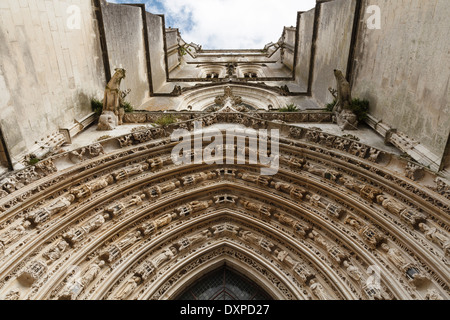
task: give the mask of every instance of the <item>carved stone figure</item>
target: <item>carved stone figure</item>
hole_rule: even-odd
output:
[[[105,265],[105,261],[101,260],[102,261],[92,263],[87,270],[83,275],[80,280],[81,284],[85,287],[91,283],[98,275],[101,270],[101,268]]]
[[[376,248],[379,244],[383,242],[385,238],[385,236],[378,231],[375,227],[368,225],[359,230],[359,234],[365,242],[371,246],[372,248]]]
[[[14,301],[15,300],[19,300],[20,298],[20,291],[16,289],[12,289],[5,297],[4,300]]]
[[[23,271],[18,277],[19,282],[26,286],[30,287],[33,283],[39,279],[46,273],[48,268],[46,263],[40,260],[34,260],[27,265]]]
[[[331,203],[327,203],[326,201],[322,199],[322,197],[316,194],[311,196],[307,195],[306,194],[306,198],[307,200],[308,198],[312,205],[316,206],[317,207],[325,209],[328,214],[336,218],[340,218],[345,212],[346,210],[339,206],[335,205]]]
[[[309,164],[305,166],[305,168],[306,170],[311,173],[319,176],[329,180],[336,181],[340,178],[341,174],[334,170],[327,169],[323,168],[320,168],[316,166],[310,165]]]
[[[382,195],[378,195],[375,200],[380,204],[386,209],[390,212],[398,216],[399,216],[402,211],[406,209],[406,206],[404,205],[398,201],[391,197],[386,197]]]
[[[327,250],[330,257],[339,264],[348,259],[348,255],[338,246],[337,245],[333,246],[330,245]]]
[[[384,243],[381,244],[381,249],[386,252],[388,259],[399,269],[403,271],[406,267],[408,264],[408,262],[403,256],[399,250],[395,248],[391,248],[388,244]]]
[[[32,224],[28,221],[23,221],[22,223],[13,229],[8,231],[0,236],[0,254],[3,254],[6,246],[15,241],[21,237],[25,234],[26,234],[26,229]]]
[[[181,239],[178,243],[179,247],[178,250],[181,251],[198,243],[200,243],[207,240],[208,238],[212,237],[212,232],[208,230],[204,230],[190,237],[188,237]]]
[[[105,211],[109,214],[110,218],[114,218],[124,213],[127,208],[137,205],[140,205],[146,197],[145,193],[140,195],[134,195],[128,199],[121,202],[116,203],[106,208]]]
[[[78,281],[80,279],[75,278],[71,279],[70,279],[64,287],[60,294],[58,296],[58,300],[75,300],[77,297],[81,292],[83,288],[82,284]]]
[[[149,198],[156,198],[162,196],[162,194],[172,191],[179,187],[181,185],[179,181],[175,181],[177,182],[171,182],[158,186],[156,186],[147,190],[146,193],[148,194]]]
[[[272,215],[273,209],[273,208],[266,206],[262,204],[259,204],[245,200],[241,200],[240,202],[243,206],[246,209],[253,212],[258,213],[263,216],[269,217]]]
[[[129,178],[129,177],[143,172],[149,168],[149,165],[146,163],[139,163],[133,165],[117,171],[113,173],[114,178],[116,181],[120,181]]]
[[[216,174],[213,172],[202,172],[192,175],[186,176],[181,178],[184,186],[193,185],[199,183],[203,181],[210,180],[216,177]]]
[[[429,289],[428,288],[427,293],[425,296],[425,300],[444,300],[444,299],[437,290],[433,289]]]
[[[123,111],[120,110],[121,102],[123,96],[120,87],[121,80],[126,77],[126,73],[125,69],[117,68],[114,74],[111,79],[106,86],[104,95],[103,104],[103,110],[102,115],[99,120],[98,130],[110,130],[115,128],[111,124],[116,124],[121,125],[121,119],[123,115]],[[111,119],[106,119],[101,117],[108,114],[108,117],[114,117]]]
[[[336,115],[336,121],[341,130],[357,130],[358,122],[358,118],[351,110],[345,109],[340,112],[340,113]]]
[[[322,285],[317,281],[314,279],[313,278],[310,282],[310,287],[313,293],[316,297],[317,299],[322,300],[329,300],[329,297],[326,292]]]
[[[117,140],[119,143],[121,148],[127,147],[132,145],[133,143],[132,135],[127,135],[117,138]]]
[[[296,200],[303,200],[307,192],[306,190],[297,186],[293,186],[290,191],[290,197]]]
[[[358,268],[353,265],[347,260],[346,259],[343,263],[343,265],[346,269],[347,272],[350,277],[356,281],[361,281],[362,277],[363,278],[362,274]]]
[[[308,283],[311,279],[315,277],[315,273],[305,264],[300,262],[294,266],[294,271],[302,283]]]
[[[382,191],[379,189],[368,185],[364,185],[364,184],[359,186],[360,192],[361,197],[372,202],[375,202],[378,195],[382,194]]]
[[[347,216],[344,222],[349,225],[355,230],[358,231],[362,229],[363,225],[359,220],[352,216]]]
[[[134,231],[126,236],[126,237],[120,240],[116,245],[121,251],[125,250],[136,242],[141,238],[141,232],[139,231]]]
[[[25,220],[28,220],[32,226],[36,226],[48,220],[51,216],[63,211],[68,208],[75,199],[75,195],[70,194],[59,198],[50,204],[48,206],[33,212],[25,214]]]
[[[260,186],[269,186],[271,181],[271,178],[266,176],[249,174],[250,173],[240,173],[236,176],[239,178],[245,181],[247,181],[255,183]]]
[[[164,250],[158,255],[153,259],[152,258],[152,263],[157,270],[163,263],[168,261],[178,253],[177,249],[174,247],[172,246]]]
[[[124,286],[115,294],[115,299],[118,300],[123,300],[125,299],[137,288],[141,281],[141,277],[133,276],[132,278],[128,280]]]
[[[294,260],[289,254],[287,251],[276,249],[274,252],[275,257],[280,261],[286,264],[289,268],[293,269],[298,263],[298,261]]]
[[[283,224],[286,225],[291,226],[297,234],[301,234],[299,235],[304,236],[311,230],[311,226],[305,224],[300,222],[300,221],[293,219],[283,214],[278,213],[274,213],[274,218],[275,218]]]
[[[423,169],[419,166],[412,163],[408,162],[405,169],[405,176],[414,181],[421,179],[423,177],[424,173]]]
[[[159,229],[164,226],[168,225],[173,220],[177,218],[177,214],[175,213],[171,213],[173,214],[168,214],[164,215],[161,217],[152,221],[144,223],[139,229],[142,233],[142,234],[146,236],[154,233]]]
[[[242,238],[248,242],[252,243],[259,246],[267,251],[271,252],[273,250],[270,248],[274,247],[274,244],[268,241],[262,237],[256,235],[249,231],[243,231],[241,234]]]
[[[239,231],[239,227],[236,226],[232,224],[227,223],[223,223],[223,224],[216,225],[212,227],[213,233],[214,231],[214,236],[219,237],[224,236],[229,236],[234,237],[238,235]]]
[[[337,101],[333,111],[334,112],[340,113],[342,110],[351,108],[350,107],[351,101],[352,100],[350,86],[349,82],[346,80],[342,72],[342,71],[335,69],[334,72],[335,77],[337,86]]]
[[[87,233],[91,232],[98,229],[99,228],[105,223],[108,218],[109,220],[109,215],[105,214],[98,214],[100,215],[96,215],[94,218],[84,225],[82,227],[85,231]]]
[[[110,111],[103,111],[103,113],[99,117],[97,130],[100,131],[106,131],[115,129],[118,125],[118,117],[114,112]]]
[[[375,163],[377,162],[381,153],[381,151],[375,148],[372,148],[372,146],[369,150],[369,155],[368,160]]]
[[[424,223],[419,223],[419,227],[421,231],[425,234],[426,238],[433,242],[437,244],[443,249],[445,254],[448,255],[450,254],[450,238],[446,236],[443,232],[434,227],[431,227]]]
[[[317,231],[313,230],[308,234],[308,237],[318,244],[321,247],[327,249],[329,246],[329,244]]]
[[[61,257],[63,253],[69,249],[69,243],[68,243],[64,240],[60,240],[56,246],[51,249],[47,252],[43,254],[43,258],[47,259],[47,264],[50,264],[57,260]]]
[[[207,201],[193,201],[188,204],[193,208],[193,212],[196,212],[207,209],[207,208],[213,204],[213,201],[211,200]]]

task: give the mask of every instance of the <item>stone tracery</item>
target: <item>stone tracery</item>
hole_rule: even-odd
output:
[[[448,275],[438,270],[447,263],[448,250],[447,221],[439,212],[448,200],[436,197],[443,206],[423,202],[421,197],[405,188],[404,197],[394,197],[404,186],[391,184],[387,176],[368,174],[357,163],[340,165],[338,155],[332,162],[321,157],[319,141],[313,150],[291,144],[296,141],[284,138],[290,144],[281,144],[282,159],[279,173],[273,177],[260,176],[252,166],[242,165],[191,168],[174,166],[164,152],[170,154],[170,146],[141,146],[128,145],[137,149],[132,153],[117,153],[112,159],[128,159],[93,175],[80,172],[78,178],[65,182],[63,173],[60,185],[46,201],[23,203],[20,209],[15,205],[5,208],[4,215],[13,217],[1,241],[3,252],[17,256],[16,245],[20,243],[27,255],[11,265],[5,264],[1,271],[11,280],[1,282],[0,287],[6,299],[11,290],[20,290],[20,297],[66,299],[109,298],[171,298],[163,294],[167,289],[151,289],[154,275],[158,275],[157,283],[163,283],[160,272],[169,270],[173,259],[184,259],[186,266],[205,243],[228,246],[226,250],[252,250],[252,256],[261,255],[260,265],[268,266],[267,261],[278,261],[278,268],[272,270],[272,276],[285,278],[287,273],[298,286],[278,295],[299,299],[367,299],[425,297],[427,290],[435,290],[441,296],[448,296]],[[374,263],[382,265],[385,271],[399,272],[402,282],[383,283],[381,287],[367,287],[365,271]],[[153,247],[151,243],[167,244],[165,249],[154,252],[147,262],[129,270],[121,264],[130,265],[142,245]],[[227,224],[207,224],[201,231],[182,226],[196,220],[213,219],[222,209],[233,219]],[[66,281],[63,275],[68,265],[78,265],[85,270],[78,280]],[[263,225],[267,228],[275,228],[283,234],[283,240],[270,238],[268,233],[259,233]],[[51,245],[30,242],[37,227],[43,234],[43,239],[52,239]],[[95,157],[74,166],[95,168]],[[128,272],[129,276],[114,289],[120,275]],[[158,158],[148,154],[153,148],[160,148]],[[389,221],[399,221],[403,228],[393,227]],[[373,161],[350,152],[354,156],[368,163]],[[400,255],[397,251],[405,246],[414,251],[405,251]],[[427,243],[428,247],[420,248],[412,244]],[[148,288],[143,297],[140,288]],[[432,191],[426,191],[429,198],[434,196]],[[2,261],[13,261],[4,255]],[[280,289],[276,286],[271,289],[273,293]],[[431,257],[427,248],[433,248]],[[284,288],[290,287],[284,279]],[[401,258],[410,262],[400,263]],[[193,198],[202,194],[202,199]]]

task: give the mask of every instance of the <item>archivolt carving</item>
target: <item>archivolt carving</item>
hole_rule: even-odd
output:
[[[186,234],[171,244],[178,252],[161,251],[155,263],[162,272],[171,265],[173,258],[187,255],[206,242],[221,238],[238,242],[256,254],[262,254],[282,267],[280,272],[291,276],[293,281],[312,297],[323,298],[330,296],[341,298],[351,296],[336,289],[341,286],[355,297],[380,298],[386,290],[389,297],[422,297],[416,290],[437,290],[442,297],[448,295],[448,275],[445,271],[449,253],[447,187],[441,180],[436,179],[436,192],[419,186],[416,182],[395,176],[381,166],[384,155],[361,144],[314,130],[285,127],[296,140],[281,139],[281,169],[274,177],[258,176],[257,170],[244,165],[210,166],[199,166],[194,169],[172,165],[169,155],[172,146],[151,141],[168,136],[173,128],[157,128],[140,131],[114,142],[127,149],[107,154],[101,142],[77,153],[82,161],[60,174],[58,157],[12,175],[2,182],[3,192],[0,243],[0,258],[2,262],[0,288],[7,287],[0,295],[4,298],[46,296],[41,290],[56,290],[52,297],[69,299],[87,298],[130,258],[143,246],[180,228],[186,223],[232,207],[235,213],[253,221],[253,226],[218,224],[194,234]],[[366,286],[365,269],[373,262],[379,263],[385,272],[391,272],[394,283],[381,290]],[[314,253],[330,270],[317,272],[315,279],[302,266],[306,258],[294,246],[301,247]],[[150,284],[151,278],[134,281],[131,272],[125,282],[120,282],[121,291],[113,290],[120,298],[132,297],[140,286]],[[82,281],[71,282],[62,276],[67,263],[80,264]],[[293,243],[287,245],[259,231],[260,222],[280,232]],[[204,117],[205,124],[238,119],[238,115],[229,114]],[[409,177],[417,181],[421,179],[414,167],[409,165]],[[10,289],[17,279],[27,289]],[[268,126],[268,121],[252,118],[255,125]],[[163,297],[163,287],[153,297]],[[320,295],[322,286],[328,295]],[[40,198],[43,191],[47,198]]]

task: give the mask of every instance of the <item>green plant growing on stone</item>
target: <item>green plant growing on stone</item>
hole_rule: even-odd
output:
[[[356,98],[351,101],[350,108],[350,109],[357,117],[358,121],[362,121],[366,119],[368,114],[369,108],[369,101],[367,100],[361,100],[357,98]],[[326,104],[325,109],[326,111],[331,112],[332,112],[336,104],[337,100],[335,99],[334,98],[333,102]]]
[[[121,108],[123,108],[126,113],[130,113],[134,111],[134,107],[128,102],[124,101],[123,103],[122,101]]]
[[[299,111],[297,106],[293,104],[288,104],[290,105],[286,105],[286,107],[281,108],[280,107],[279,112],[295,112]]]
[[[325,106],[325,110],[329,112],[332,112],[334,107],[336,104],[337,100],[335,99],[334,98],[333,102],[329,103]]]
[[[358,121],[362,121],[366,119],[368,115],[369,107],[369,101],[367,100],[361,100],[357,98],[353,99],[350,105],[350,109],[357,117]]]
[[[29,161],[28,162],[29,165],[33,165],[37,164],[40,160],[40,159],[35,157],[31,157]]]
[[[93,98],[91,101],[91,107],[93,112],[95,112],[99,117],[102,113],[103,107],[103,102],[97,99]]]
[[[187,54],[186,48],[184,46],[180,46],[178,49],[178,52],[180,56],[183,56]]]
[[[171,115],[165,115],[159,118],[155,121],[155,124],[161,126],[166,126],[177,122],[177,120],[174,116],[170,114]]]

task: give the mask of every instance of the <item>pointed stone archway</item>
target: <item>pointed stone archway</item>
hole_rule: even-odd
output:
[[[212,114],[199,120],[205,125],[238,122],[254,128],[276,128],[280,130],[280,166],[276,176],[262,176],[258,165],[230,163],[218,164],[178,165],[171,162],[171,152],[176,143],[167,138],[175,128],[193,129],[193,120],[165,128],[148,129],[90,146],[84,155],[63,154],[21,172],[12,181],[28,176],[29,181],[16,185],[0,202],[2,213],[0,295],[5,298],[12,292],[19,292],[20,299],[174,299],[197,277],[225,262],[247,275],[275,299],[424,299],[433,296],[448,297],[448,246],[447,237],[449,201],[438,189],[426,188],[404,175],[393,173],[392,168],[407,165],[400,160],[357,142],[316,131],[267,121],[242,114]]]

